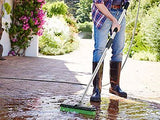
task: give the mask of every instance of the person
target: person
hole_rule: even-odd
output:
[[[120,76],[122,59],[123,55],[123,51],[125,40],[125,30],[126,22],[124,17],[120,25],[118,22],[118,20],[123,10],[123,5],[129,0],[93,0],[92,11],[92,20],[94,23],[94,41],[93,60],[92,71],[94,71],[99,61],[106,46],[106,44],[108,40],[108,35],[113,32],[114,28],[118,28],[118,31],[114,39],[111,47],[112,49],[112,54],[110,62],[110,83],[111,85],[109,89],[109,92],[113,94],[117,95],[121,97],[127,98],[127,93],[121,90],[120,85]],[[101,92],[102,84],[103,66],[104,62],[103,62],[98,71],[93,81],[93,93],[90,98],[90,101],[99,102],[101,101]]]
[[[2,34],[4,30],[2,27],[2,12],[3,0],[0,0],[0,39],[1,41]],[[5,60],[2,56],[3,51],[3,47],[0,43],[0,60]]]

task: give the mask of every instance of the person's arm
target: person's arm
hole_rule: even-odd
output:
[[[120,25],[117,20],[109,11],[106,6],[102,3],[95,3],[96,6],[99,10],[100,11],[109,19],[112,21],[112,32],[114,29],[115,28],[117,27],[119,32],[120,28]]]

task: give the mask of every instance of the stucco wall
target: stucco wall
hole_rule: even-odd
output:
[[[33,38],[30,45],[26,50],[25,52],[25,56],[33,56],[34,57],[38,56],[38,36],[33,36]]]
[[[9,51],[10,51],[11,48],[10,41],[8,33],[4,30],[2,36],[2,40],[1,38],[0,42],[3,46],[3,52],[2,56],[7,56]],[[6,22],[10,23],[11,22],[10,15],[8,15],[5,13],[2,19],[2,28],[6,29],[5,28],[5,24]],[[7,2],[11,5],[9,6],[13,6],[13,1],[11,0],[5,0],[5,2]]]

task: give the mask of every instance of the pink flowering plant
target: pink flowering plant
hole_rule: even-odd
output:
[[[19,0],[19,2],[15,2],[13,10],[12,17],[11,15],[12,22],[9,29],[9,34],[11,42],[11,48],[12,48],[8,55],[11,55],[16,56],[16,55],[20,56],[24,56],[26,48],[30,46],[30,43],[33,37],[33,35],[36,35],[41,36],[43,33],[43,24],[45,23],[44,19],[45,15],[44,10],[43,12],[42,7],[45,3],[45,0]]]

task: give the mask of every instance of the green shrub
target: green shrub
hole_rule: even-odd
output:
[[[156,58],[157,55],[149,52],[150,51],[142,51],[135,53],[132,58],[137,60],[150,61],[157,61]]]
[[[159,5],[160,1],[158,0],[141,0],[142,7],[145,12],[147,12],[147,11],[151,9],[149,8],[153,8],[151,7]]]
[[[78,3],[79,9],[77,9],[76,14],[77,23],[78,22],[83,23],[87,21],[90,22],[91,20],[91,6],[92,0],[80,0],[80,1],[79,5]]]
[[[46,0],[46,2],[51,2],[49,3],[53,2],[62,1],[64,0]]]
[[[159,35],[160,27],[160,6],[158,7],[154,7],[152,8],[148,11],[146,16],[145,16],[141,25],[141,31],[140,31],[143,35],[141,39],[143,40],[143,43],[147,43],[147,45],[149,49],[152,53],[158,53],[156,57],[158,62],[159,60],[160,62],[160,33]]]
[[[44,26],[44,31],[43,35],[39,38],[39,49],[40,53],[47,55],[60,55],[71,52],[77,48],[78,48],[78,38],[70,29],[70,28],[62,16],[59,16],[55,17],[46,19],[46,22]]]
[[[58,1],[56,2],[55,2],[51,4],[52,3],[47,3],[43,8],[46,12],[47,10],[47,15],[48,17],[52,17],[53,15],[57,16],[55,15],[66,15],[68,12],[68,7],[64,2],[60,2]]]
[[[79,0],[66,0],[66,3],[69,8],[68,7],[68,12],[74,16],[76,19],[76,12],[78,8],[79,8],[77,3],[79,3]]]
[[[78,29],[80,38],[85,39],[91,39],[92,37],[92,29],[93,23],[91,22],[87,22],[83,23],[78,23]]]
[[[78,29],[77,24],[75,18],[71,15],[66,15],[68,16],[64,16],[64,18],[66,22],[67,23],[68,23],[72,31],[73,32],[78,33]]]
[[[92,22],[87,22],[83,23],[78,23],[78,30],[81,32],[92,32],[92,28],[93,24]]]
[[[158,6],[159,2],[156,0],[142,0],[141,3],[140,11],[139,16],[137,27],[135,35],[135,39],[134,39],[130,54],[129,56],[135,58],[136,58],[143,60],[149,60],[160,61],[160,33],[159,35],[160,27],[160,6]],[[127,16],[126,33],[126,46],[124,50],[125,54],[127,52],[129,47],[131,38],[132,36],[132,32],[134,27],[135,19],[137,11],[138,6],[138,2],[135,1],[137,0],[133,0],[132,2],[131,0],[131,4],[127,12]],[[148,58],[146,58],[150,56],[155,57],[154,59]],[[147,57],[144,55],[142,55],[142,53],[147,55]],[[151,55],[152,54],[154,55]],[[136,56],[137,54],[137,57]],[[141,57],[143,58],[140,58]]]

